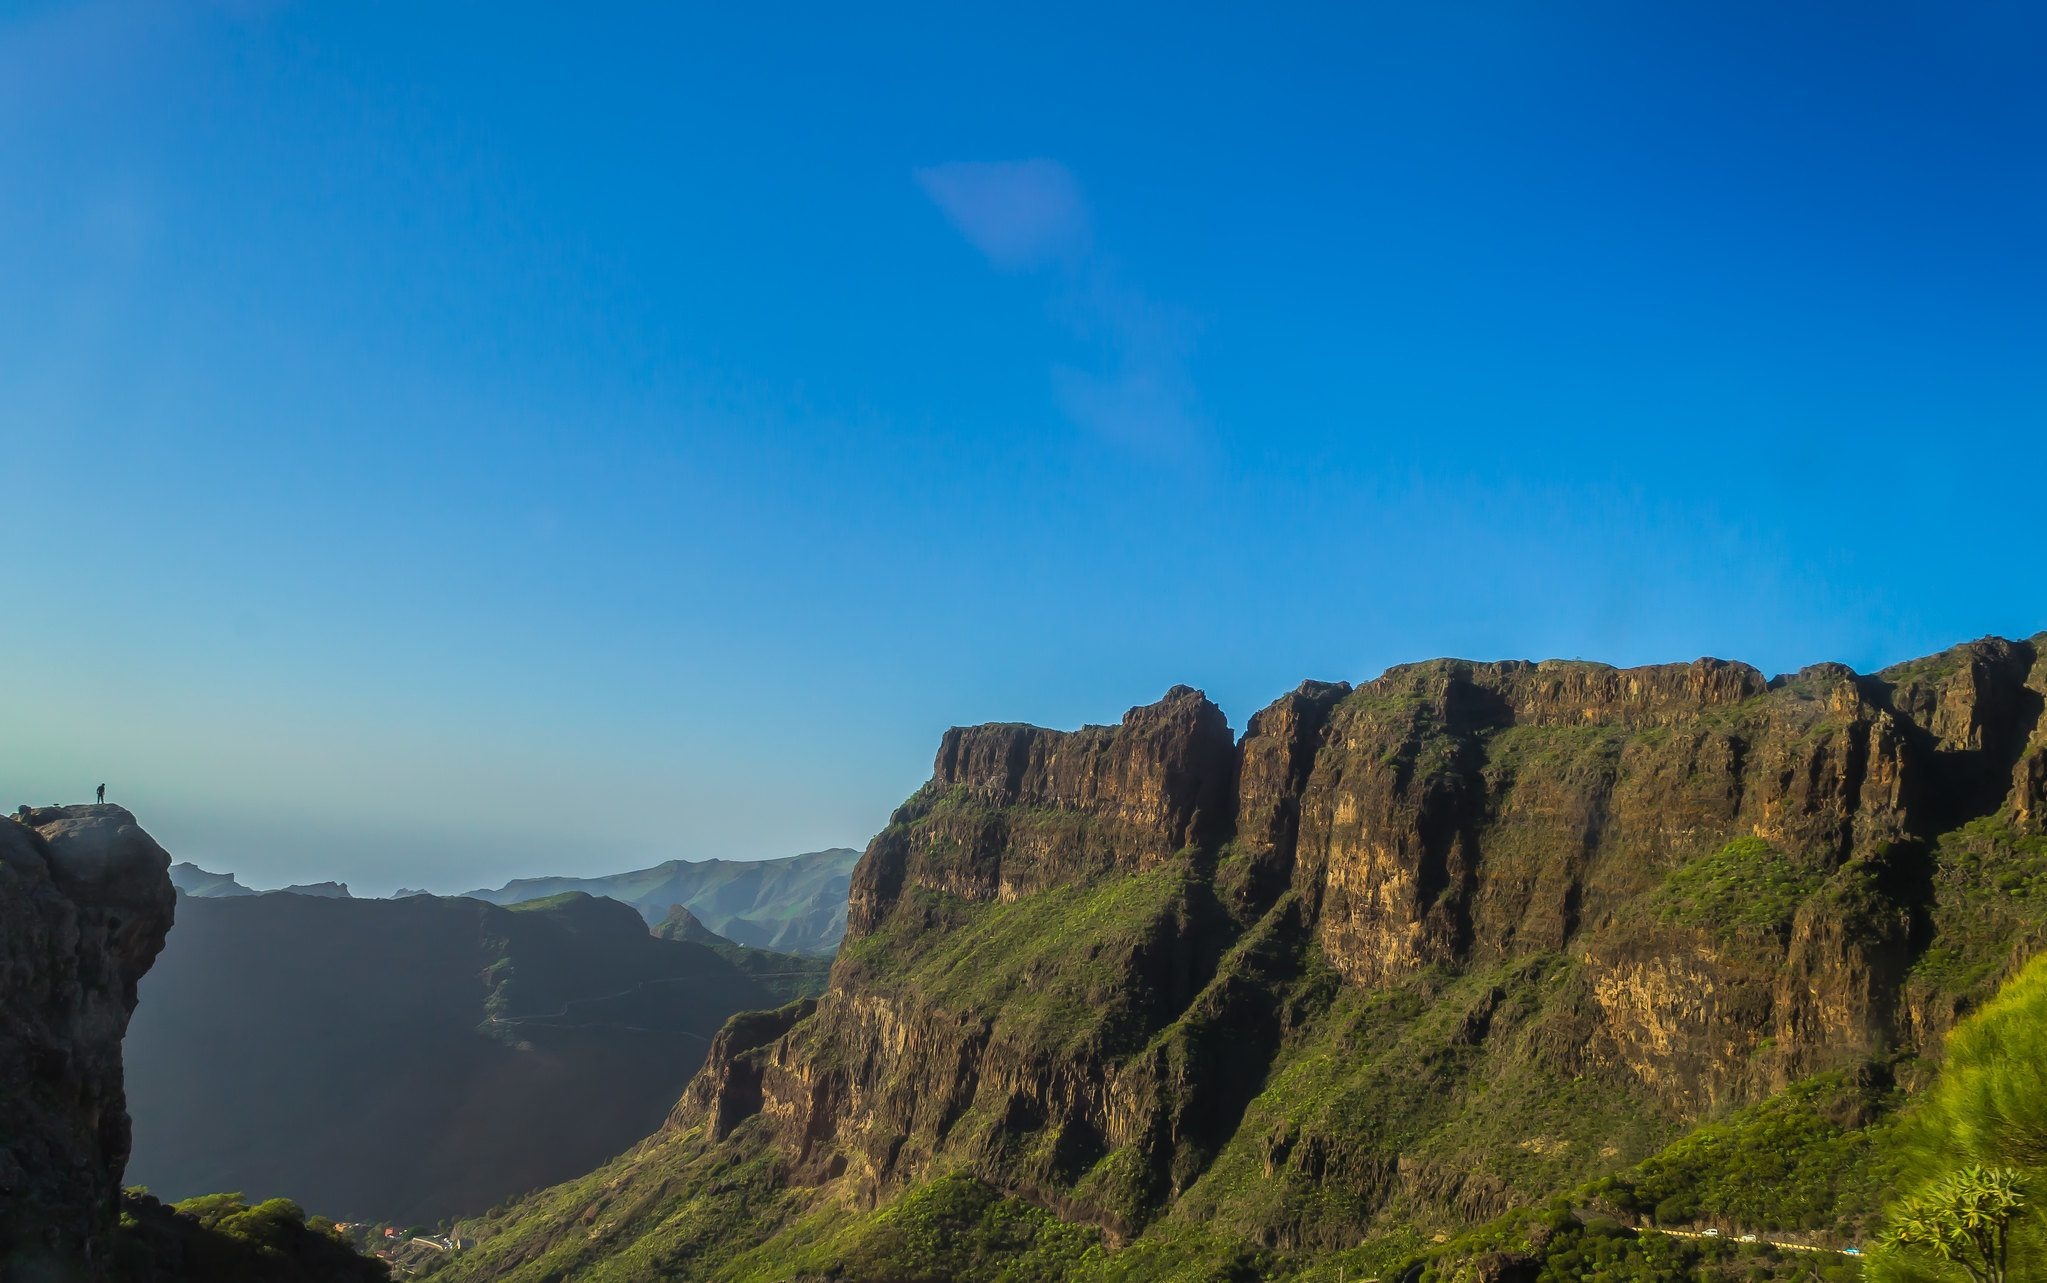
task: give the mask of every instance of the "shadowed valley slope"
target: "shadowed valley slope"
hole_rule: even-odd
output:
[[[25,1283],[282,1283],[370,1283],[388,1277],[382,1265],[359,1254],[286,1199],[251,1206],[229,1195],[175,1208],[121,1189],[130,1136],[123,1089],[122,1037],[137,1000],[138,982],[156,958],[174,918],[168,856],[123,807],[99,805],[23,808],[0,824],[0,1279]]]
[[[655,937],[630,907],[575,892],[508,908],[466,899],[357,900],[277,892],[226,898],[180,898],[177,927],[142,990],[126,1049],[136,1145],[130,1178],[171,1199],[220,1190],[287,1195],[336,1217],[423,1223],[476,1212],[517,1194],[587,1170],[654,1127],[702,1060],[711,1037],[733,1012],[782,1000],[712,947]],[[778,976],[789,966],[757,967]]]

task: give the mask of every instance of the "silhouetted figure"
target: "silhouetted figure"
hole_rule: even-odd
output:
[[[102,783],[97,786],[97,803],[103,806],[105,798],[106,785]]]

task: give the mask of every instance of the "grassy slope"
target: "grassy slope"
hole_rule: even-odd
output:
[[[761,1156],[738,1161],[708,1157],[684,1135],[668,1136],[582,1181],[547,1192],[506,1220],[454,1272],[463,1277],[576,1278],[611,1283],[679,1276],[747,1281],[826,1278],[852,1283],[923,1280],[1156,1280],[1369,1278],[1423,1268],[1429,1281],[1450,1280],[1472,1259],[1501,1250],[1536,1255],[1557,1280],[1770,1279],[1855,1277],[1845,1259],[1634,1232],[1622,1224],[1673,1188],[1692,1198],[1691,1223],[1778,1232],[1782,1212],[1849,1228],[1853,1239],[1874,1214],[1890,1177],[1887,1137],[1898,1095],[1867,1074],[1827,1074],[1688,1134],[1639,1162],[1578,1186],[1548,1206],[1515,1213],[1439,1243],[1406,1228],[1323,1249],[1278,1251],[1261,1248],[1225,1222],[1176,1211],[1127,1246],[1112,1250],[1095,1228],[1075,1225],[959,1173],[926,1181],[878,1211],[860,1211],[826,1200],[807,1204],[776,1187]],[[555,1237],[544,1253],[521,1257],[545,1236],[517,1232],[552,1218],[574,1220],[585,1232]]]
[[[1325,1247],[1351,1240],[1368,1215],[1337,1180],[1320,1181],[1298,1166],[1268,1172],[1269,1135],[1288,1126],[1311,1137],[1356,1137],[1356,1153],[1330,1153],[1328,1163],[1366,1171],[1404,1149],[1437,1156],[1446,1170],[1473,1163],[1499,1180],[1542,1190],[1610,1165],[1616,1136],[1639,1154],[1664,1134],[1621,1094],[1529,1073],[1528,1040],[1544,1037],[1546,1012],[1573,999],[1573,970],[1559,959],[1535,959],[1481,974],[1423,976],[1400,988],[1369,994],[1342,986],[1309,942],[1307,963],[1273,954],[1303,947],[1277,931],[1252,928],[1220,963],[1211,990],[1243,978],[1290,974],[1285,1002],[1324,1013],[1287,1034],[1280,1058],[1236,1130],[1172,1209],[1129,1249],[1083,1254],[1101,1277],[1209,1277],[1220,1261],[1266,1261],[1254,1239],[1275,1223]],[[592,1280],[653,1278],[686,1262],[705,1277],[773,1278],[844,1254],[882,1260],[889,1222],[776,1189],[765,1154],[748,1155],[748,1126],[708,1154],[689,1135],[665,1134],[583,1181],[551,1190],[474,1229],[484,1245],[462,1263],[462,1276],[542,1279],[566,1270]],[[885,932],[857,945],[848,966],[888,959],[887,984],[944,1010],[993,1011],[1004,1035],[1027,1045],[1064,1049],[1086,1044],[1123,1053],[1199,1042],[1206,1006],[1198,998],[1178,1019],[1148,1030],[1141,1019],[1150,999],[1126,979],[1158,922],[1190,911],[1196,884],[1184,867],[1168,867],[1094,888],[1066,887],[1007,904],[968,904],[928,893],[927,914],[949,915],[952,929],[893,940]],[[1110,1150],[1076,1178],[1076,1188],[1142,1216],[1145,1190],[1116,1188],[1132,1174],[1129,1156]],[[1023,1234],[1022,1257],[1040,1250],[1024,1227],[1048,1215],[1011,1200],[990,1215],[1010,1226],[987,1243]],[[1062,1225],[1046,1251],[1062,1262],[1099,1232]],[[1481,1009],[1500,1036],[1460,1044],[1460,1032]],[[970,1115],[954,1125],[954,1135],[972,1134],[979,1120]],[[1019,1168],[1032,1166],[1026,1150],[1007,1159]],[[950,1196],[911,1209],[953,1206]]]
[[[1171,1209],[1169,1221],[1231,1230],[1251,1239],[1278,1226],[1289,1240],[1327,1245],[1354,1240],[1362,1227],[1392,1222],[1440,1229],[1443,1212],[1404,1205],[1399,1195],[1381,1212],[1375,1198],[1396,1183],[1395,1162],[1404,1155],[1423,1184],[1484,1197],[1499,1189],[1530,1193],[1552,1188],[1620,1159],[1645,1153],[1672,1130],[1620,1080],[1561,1076],[1536,1052],[1578,997],[1576,968],[1561,957],[1538,957],[1460,975],[1430,972],[1393,988],[1363,993],[1311,972],[1307,983],[1329,986],[1329,1007],[1288,1045],[1235,1133],[1206,1173]],[[1302,1146],[1315,1147],[1302,1161],[1289,1161]]]
[[[203,1279],[210,1283],[372,1283],[390,1278],[383,1263],[362,1255],[333,1233],[331,1222],[307,1217],[295,1203],[275,1198],[252,1206],[238,1194],[217,1194],[167,1205],[139,1190],[124,1193],[120,1224],[107,1274],[113,1283],[182,1283]]]
[[[988,1014],[1006,1038],[1036,1050],[1059,1051],[1086,1042],[1111,1055],[1133,1049],[1145,1032],[1142,1013],[1158,1001],[1147,975],[1132,965],[1162,925],[1188,913],[1197,888],[1186,866],[1176,863],[1145,873],[1092,884],[1061,886],[1007,903],[971,902],[938,892],[911,889],[916,909],[842,949],[843,965],[865,985],[905,995],[944,1012]],[[913,915],[916,923],[941,921],[946,929],[933,931],[905,920]]]

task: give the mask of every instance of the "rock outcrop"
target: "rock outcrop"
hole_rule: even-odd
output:
[[[1924,907],[1913,899],[1933,837],[1972,814],[2004,807],[2025,822],[2038,811],[2039,646],[1990,640],[1870,678],[1827,664],[1771,681],[1749,666],[1713,660],[1628,670],[1576,662],[1428,663],[1400,667],[1359,688],[1310,682],[1255,716],[1238,744],[1215,705],[1183,686],[1111,726],[1066,733],[1013,725],[954,729],[943,738],[930,783],[871,845],[852,880],[848,956],[814,1016],[706,1067],[746,1081],[696,1088],[722,1137],[736,1127],[735,1106],[758,1100],[801,1180],[855,1176],[875,1197],[948,1152],[990,1172],[1019,1128],[1087,1157],[1136,1148],[1153,1167],[1148,1195],[1168,1198],[1194,1174],[1184,1132],[1193,1075],[1227,1073],[1225,1056],[1177,1069],[1105,1038],[1052,1050],[1009,1013],[936,1004],[927,985],[900,983],[902,958],[959,929],[948,905],[1001,904],[1177,866],[1192,890],[1162,898],[1110,969],[1118,990],[1097,995],[1102,1011],[1123,1007],[1140,1044],[1209,1004],[1246,1031],[1282,1025],[1244,973],[1217,975],[1218,945],[1288,902],[1267,929],[1303,931],[1346,984],[1365,991],[1543,956],[1568,958],[1586,1042],[1569,1050],[1570,1069],[1617,1069],[1652,1107],[1677,1120],[1758,1096],[1803,1074],[1923,1036],[1900,1016],[1908,969],[1924,941]],[[1060,1161],[1000,1174],[1053,1199]],[[1120,1209],[1057,1195],[1059,1203],[1121,1232],[1133,1227]],[[962,1124],[995,1119],[982,1136]]]
[[[1131,710],[1118,727],[1089,727],[1071,734],[1015,724],[954,729],[943,738],[931,782],[871,845],[854,872],[848,902],[849,934],[870,932],[891,912],[906,884],[974,901],[1011,900],[1054,885],[1075,883],[1109,871],[1137,872],[1158,866],[1186,848],[1211,848],[1229,832],[1235,764],[1234,741],[1222,711],[1197,692],[1181,685],[1153,705]]]
[[[107,1258],[131,1139],[123,1089],[122,1042],[141,978],[155,959],[172,924],[174,900],[167,855],[120,806],[24,807],[8,822],[0,822],[0,1277],[65,1279],[95,1276]]]

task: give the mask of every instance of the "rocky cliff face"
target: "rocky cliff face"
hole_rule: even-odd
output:
[[[1623,670],[1592,664],[1430,662],[1396,669],[1361,687],[1310,682],[1254,716],[1240,742],[1202,694],[1182,687],[1111,726],[1065,732],[1001,725],[948,732],[928,783],[871,844],[853,877],[847,939],[824,997],[724,1040],[670,1121],[666,1141],[713,1162],[766,1161],[782,1186],[876,1205],[931,1176],[961,1171],[1124,1241],[1172,1220],[1279,1248],[1349,1243],[1380,1224],[1463,1224],[1637,1158],[1686,1123],[1833,1065],[1931,1048],[1955,1017],[2035,946],[2047,921],[2047,847],[2036,841],[2047,778],[2047,634],[2028,642],[1985,640],[1868,677],[1828,664],[1776,679],[1721,660]],[[627,1162],[579,1215],[597,1245],[634,1232],[616,1201],[646,1197]]]
[[[944,736],[929,786],[898,814],[856,867],[849,895],[849,935],[871,932],[893,911],[906,885],[972,901],[1011,900],[1051,886],[1076,883],[1111,870],[1134,872],[1158,866],[1185,848],[1209,848],[1227,834],[1233,806],[1234,744],[1223,713],[1198,692],[1177,686],[1157,704],[1132,710],[1118,727],[1092,727],[1069,733],[1013,724],[952,729]]]
[[[172,922],[174,898],[166,854],[120,806],[24,808],[9,822],[0,822],[0,1121],[0,1277],[61,1279],[84,1276],[105,1260],[131,1137],[123,1093],[122,1042],[141,978],[157,956]]]
[[[1938,1034],[1900,1019],[1902,988],[1916,951],[1914,886],[1936,835],[1980,810],[2036,814],[2041,659],[2034,644],[1986,641],[1874,678],[1826,664],[1771,682],[1751,667],[1712,660],[1624,671],[1583,663],[1431,663],[1396,669],[1359,689],[1310,683],[1257,715],[1238,745],[1214,705],[1185,687],[1107,727],[1065,733],[1009,725],[949,731],[928,785],[869,850],[854,878],[849,957],[814,1021],[793,1030],[767,1054],[761,1098],[812,1179],[852,1170],[879,1189],[950,1147],[996,1145],[956,1134],[956,1121],[997,1096],[1005,1135],[1018,1123],[1108,1152],[1140,1144],[1170,1168],[1180,1082],[1150,1059],[1089,1045],[1061,1055],[1009,1041],[999,1013],[934,1008],[895,982],[896,948],[869,959],[862,939],[947,930],[945,902],[1003,901],[1179,864],[1197,890],[1168,900],[1111,972],[1154,998],[1135,1026],[1147,1035],[1174,1023],[1214,979],[1214,943],[1288,897],[1289,912],[1348,986],[1380,991],[1421,975],[1557,954],[1570,959],[1591,1020],[1581,1058],[1620,1066],[1656,1106],[1681,1119],[1758,1094],[1830,1063]],[[1705,862],[1706,875],[1671,886],[1673,873]]]

